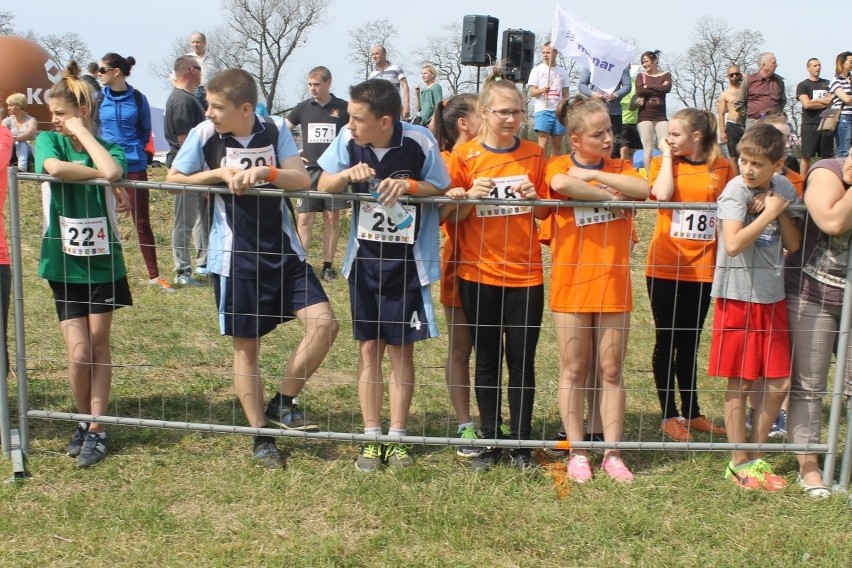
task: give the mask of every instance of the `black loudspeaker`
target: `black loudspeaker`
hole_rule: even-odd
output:
[[[515,82],[526,82],[532,69],[535,46],[535,34],[525,30],[511,29],[503,31],[502,42],[502,61],[504,65],[506,77]]]
[[[478,15],[468,15],[463,18],[461,53],[461,65],[487,66],[493,65],[496,61],[497,55],[498,31],[499,21],[496,17]]]

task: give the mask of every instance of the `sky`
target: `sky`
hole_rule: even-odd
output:
[[[735,29],[749,28],[764,33],[764,49],[775,53],[779,63],[777,73],[785,77],[789,86],[806,78],[806,59],[817,56],[823,62],[823,77],[832,75],[835,57],[841,51],[852,50],[852,37],[848,32],[848,19],[829,15],[840,12],[841,0],[822,2],[819,9],[807,9],[800,0],[716,0],[711,3],[658,0],[596,2],[561,0],[561,8],[605,33],[636,42],[637,52],[660,49],[664,69],[667,56],[687,50],[697,18],[707,15],[723,18]],[[323,25],[310,30],[307,45],[296,50],[285,65],[281,85],[289,107],[305,95],[304,78],[307,71],[316,65],[326,65],[334,76],[333,92],[344,99],[349,85],[358,81],[358,69],[348,61],[348,31],[383,17],[389,18],[399,33],[387,58],[393,62],[401,62],[412,87],[420,83],[418,47],[431,35],[440,35],[444,25],[461,21],[465,15],[480,14],[498,18],[500,34],[507,29],[523,29],[549,35],[557,2],[548,0],[521,2],[514,0],[431,0],[421,3],[381,0],[332,0]],[[128,81],[147,95],[153,107],[163,107],[170,88],[149,67],[167,57],[175,38],[188,38],[194,30],[207,31],[223,23],[224,14],[218,0],[148,0],[129,4],[90,0],[41,0],[16,3],[14,27],[20,31],[31,29],[42,34],[76,31],[88,44],[95,60],[108,52],[134,56],[138,62]]]

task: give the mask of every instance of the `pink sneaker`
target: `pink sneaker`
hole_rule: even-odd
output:
[[[586,455],[573,454],[567,463],[566,469],[568,478],[577,483],[584,483],[590,481],[592,478],[592,474],[588,459]]]
[[[612,479],[617,482],[630,483],[635,479],[632,473],[618,456],[610,455],[609,457],[605,458],[602,467],[605,473]]]

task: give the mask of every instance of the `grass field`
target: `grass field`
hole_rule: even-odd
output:
[[[357,446],[340,442],[285,440],[278,444],[289,451],[288,468],[273,472],[251,465],[248,437],[109,426],[110,456],[98,467],[82,471],[63,452],[73,427],[71,423],[31,420],[30,479],[23,483],[0,485],[0,566],[737,566],[848,566],[852,557],[852,511],[843,497],[814,502],[795,488],[795,458],[788,454],[771,454],[768,459],[792,484],[780,494],[745,493],[721,478],[728,454],[705,452],[625,452],[625,459],[638,478],[631,486],[616,485],[601,475],[582,487],[565,482],[560,465],[543,462],[535,473],[520,474],[508,466],[475,476],[449,447],[417,447],[417,465],[404,471],[364,475],[353,467]],[[170,296],[149,288],[131,222],[121,219],[134,307],[117,311],[113,329],[114,382],[111,414],[138,418],[242,425],[246,422],[232,389],[230,341],[218,335],[211,287],[183,289]],[[48,286],[35,276],[42,217],[35,184],[26,182],[22,203],[27,365],[31,408],[72,412],[64,350]],[[300,399],[328,431],[360,432],[361,424],[354,374],[357,349],[351,334],[347,284],[341,279],[326,287],[342,327],[332,351]],[[640,244],[634,254],[634,314],[625,376],[628,390],[625,441],[661,441],[659,409],[650,370],[653,330],[641,268],[653,221],[651,212],[640,213]],[[444,383],[445,336],[417,345],[417,385],[408,432],[415,435],[453,436],[455,423]],[[558,365],[551,319],[546,315],[537,358],[538,387],[534,421],[535,437],[548,440],[558,427],[556,388]],[[274,392],[287,355],[302,335],[299,325],[291,322],[264,339],[261,367],[268,396]],[[160,269],[170,277],[172,197],[152,191],[152,221],[157,238]],[[721,422],[722,384],[704,376],[702,363],[699,384],[703,412]],[[310,259],[319,263],[319,225]],[[10,382],[10,400],[16,401],[16,386]],[[710,335],[705,334],[702,362]]]

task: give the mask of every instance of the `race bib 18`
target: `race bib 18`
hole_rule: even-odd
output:
[[[521,199],[512,189],[522,183],[530,181],[526,175],[493,178],[494,187],[485,199]],[[526,214],[531,213],[532,207],[527,205],[486,205],[476,205],[476,212],[478,217],[489,217],[508,216]]]

